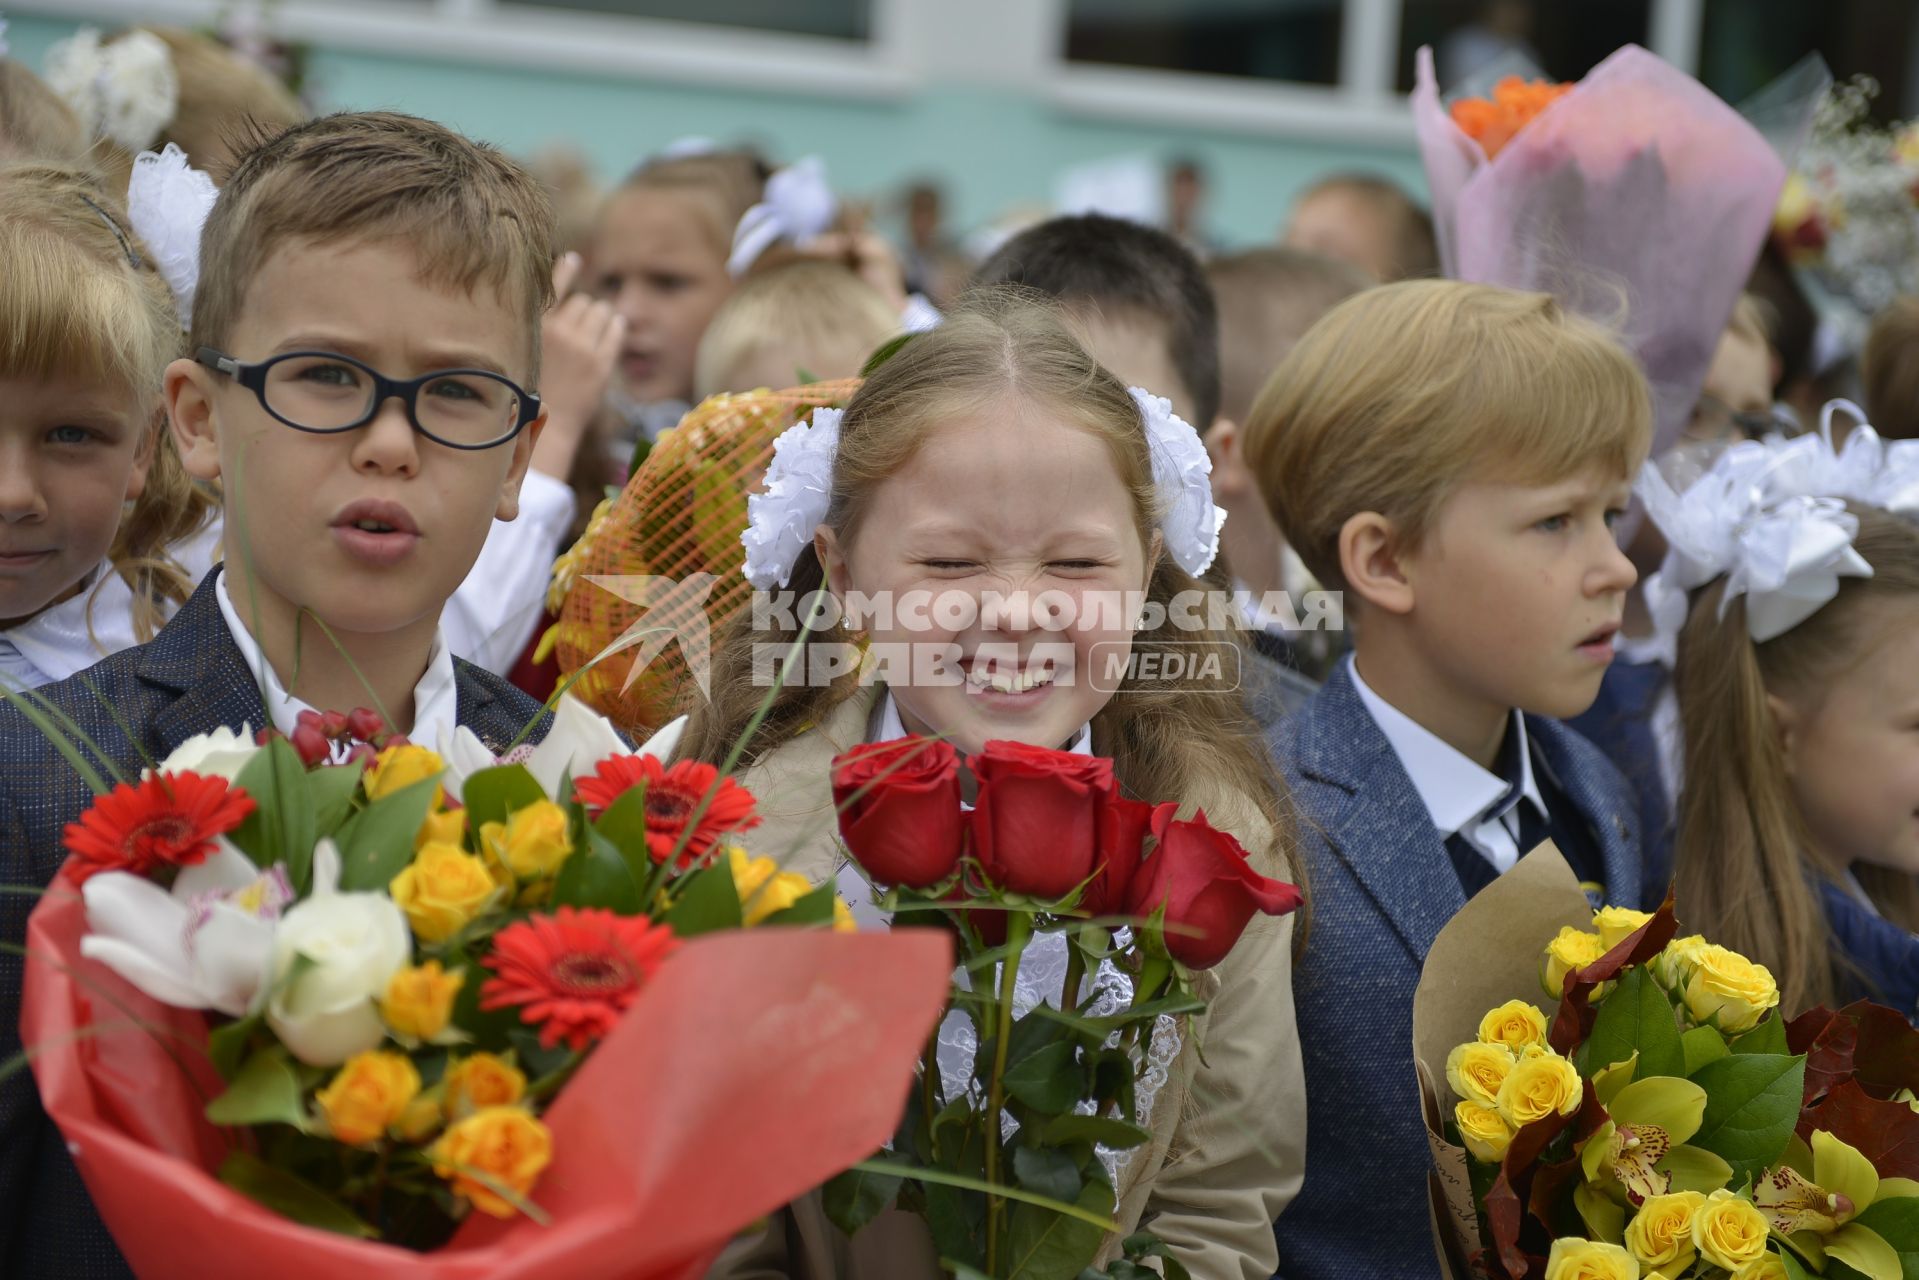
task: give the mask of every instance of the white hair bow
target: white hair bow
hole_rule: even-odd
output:
[[[201,232],[219,194],[210,176],[191,167],[181,149],[170,142],[161,153],[143,152],[135,159],[128,191],[128,218],[153,257],[156,265],[175,296],[181,328],[189,329],[198,279]]]
[[[1677,636],[1686,619],[1690,593],[1722,576],[1728,580],[1719,605],[1722,618],[1733,597],[1746,596],[1748,633],[1756,644],[1778,637],[1812,615],[1837,595],[1842,577],[1872,577],[1872,567],[1853,547],[1859,520],[1845,509],[1847,501],[1908,515],[1919,512],[1919,441],[1882,441],[1851,402],[1835,401],[1826,407],[1818,434],[1738,443],[1724,451],[1706,474],[1680,493],[1650,464],[1641,472],[1636,491],[1670,546],[1664,564],[1645,582],[1644,593],[1655,631],[1647,651],[1670,667],[1676,659]],[[1859,422],[1842,450],[1833,447],[1831,427],[1835,412],[1847,412]]]
[[[148,149],[174,117],[178,106],[178,82],[170,51],[160,38],[145,30],[132,30],[110,44],[103,44],[99,29],[84,27],[49,49],[42,78],[72,109],[93,137],[109,139],[130,153]]]
[[[737,225],[727,267],[732,276],[744,275],[771,246],[784,239],[798,244],[828,232],[838,211],[837,200],[828,184],[823,162],[817,157],[807,157],[775,172],[767,180],[761,202],[748,209]]]

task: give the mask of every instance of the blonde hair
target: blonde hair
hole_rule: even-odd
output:
[[[742,149],[662,158],[645,161],[610,196],[607,203],[633,191],[647,191],[670,194],[687,200],[699,215],[709,245],[722,261],[730,254],[736,229],[743,215],[762,198],[770,169],[760,157]]]
[[[1919,297],[1905,296],[1896,299],[1874,318],[1863,354],[1862,380],[1864,385],[1865,409],[1874,428],[1882,437],[1902,439],[1919,438]]]
[[[541,319],[552,297],[553,217],[545,192],[525,171],[494,147],[472,141],[436,123],[396,113],[338,113],[295,126],[247,153],[223,188],[202,234],[202,273],[192,315],[191,347],[225,347],[254,277],[275,249],[291,240],[388,240],[403,243],[417,256],[422,278],[435,285],[473,291],[483,285],[496,289],[524,318],[531,384],[538,386]]]
[[[915,337],[868,378],[844,409],[826,524],[845,542],[855,536],[874,491],[909,461],[938,426],[1010,395],[1037,398],[1068,422],[1104,440],[1132,499],[1139,537],[1149,548],[1160,511],[1142,417],[1127,390],[1072,338],[1054,305],[1025,290],[1000,287],[972,292],[939,328]],[[1198,800],[1209,812],[1254,809],[1273,834],[1272,849],[1252,851],[1263,858],[1289,859],[1291,828],[1282,820],[1284,787],[1238,692],[1128,683],[1121,686],[1092,721],[1093,750],[1112,759],[1122,788],[1146,800]],[[693,757],[720,761],[744,733],[766,696],[752,678],[754,644],[835,643],[837,632],[756,630],[744,613],[727,628],[717,645],[712,702],[693,707],[687,747]],[[849,674],[828,686],[784,687],[742,756],[750,764],[822,720],[838,704],[857,692],[857,675]],[[1153,564],[1147,596],[1162,604],[1200,585],[1165,556]],[[801,597],[825,587],[823,568],[810,546],[801,553],[789,586]],[[1180,631],[1178,639],[1224,645],[1236,643],[1228,633]],[[1173,638],[1171,616],[1159,631],[1140,633],[1145,644]]]
[[[37,162],[71,166],[83,165],[89,152],[89,140],[84,129],[70,107],[24,64],[8,58],[0,58],[0,162]]]
[[[1883,511],[1853,507],[1860,524],[1854,547],[1874,568],[1871,578],[1843,578],[1836,597],[1790,631],[1760,645],[1750,639],[1744,595],[1720,607],[1727,580],[1719,578],[1696,594],[1680,639],[1674,676],[1686,748],[1676,836],[1675,892],[1685,926],[1768,967],[1778,982],[1788,1012],[1835,1000],[1845,960],[1836,955],[1814,875],[1828,874],[1808,859],[1809,835],[1792,796],[1783,747],[1766,699],[1769,693],[1789,698],[1814,693],[1859,659],[1874,630],[1861,624],[1872,602],[1919,596],[1919,528]],[[1919,882],[1886,868],[1860,867],[1855,872],[1883,913],[1910,930],[1919,931]]]
[[[0,376],[23,379],[69,378],[120,387],[147,417],[153,453],[143,490],[122,519],[108,556],[134,594],[134,632],[143,642],[159,629],[171,604],[183,604],[195,585],[168,555],[168,547],[203,527],[216,505],[186,474],[160,416],[159,398],[165,366],[180,354],[182,338],[170,290],[128,223],[123,209],[82,170],[27,164],[0,169],[0,325]]]
[[[1393,521],[1403,548],[1417,548],[1444,501],[1469,479],[1496,478],[1522,483],[1558,483],[1597,465],[1627,481],[1647,456],[1652,428],[1651,392],[1635,361],[1607,328],[1564,309],[1552,296],[1449,281],[1421,280],[1374,288],[1341,303],[1308,332],[1268,381],[1246,423],[1245,454],[1277,523],[1312,573],[1327,586],[1344,587],[1339,548],[1341,529],[1356,514],[1373,511]]]
[[[797,260],[753,271],[716,311],[699,343],[694,380],[696,402],[716,393],[748,391],[755,387],[735,385],[746,369],[775,353],[786,361],[788,386],[855,376],[871,353],[900,331],[900,320],[879,291],[839,263],[817,260]]]
[[[1271,373],[1316,321],[1339,302],[1375,284],[1360,268],[1306,250],[1276,246],[1255,249],[1210,260],[1205,268],[1219,311],[1221,392],[1219,416],[1244,425],[1257,396]]]

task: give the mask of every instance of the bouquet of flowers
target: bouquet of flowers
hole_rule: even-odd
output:
[[[1444,270],[1450,278],[1552,293],[1573,310],[1617,324],[1653,385],[1656,413],[1655,454],[1675,440],[1692,409],[1715,349],[1762,244],[1788,167],[1766,134],[1694,80],[1640,47],[1629,45],[1614,53],[1574,86],[1503,79],[1486,99],[1466,98],[1443,107],[1429,48],[1419,51],[1413,110]],[[1769,94],[1782,124],[1773,135],[1790,146],[1824,87],[1822,67]]]
[[[1671,899],[1652,915],[1613,907],[1591,914],[1562,858],[1546,847],[1478,896],[1442,932],[1429,955],[1414,1008],[1415,1053],[1436,1165],[1435,1226],[1447,1274],[1554,1280],[1797,1280],[1809,1276],[1909,1280],[1919,1274],[1919,1119],[1897,1094],[1919,1081],[1919,1036],[1890,1011],[1859,1005],[1837,1014],[1821,1008],[1787,1025],[1772,976],[1761,966],[1700,936],[1678,937]],[[1522,993],[1528,984],[1559,1002],[1551,1018]]]
[[[951,960],[943,938],[837,933],[833,897],[726,843],[756,821],[753,797],[707,764],[665,764],[676,728],[633,755],[598,717],[566,701],[546,742],[500,763],[464,728],[441,755],[389,733],[373,713],[306,715],[291,739],[220,732],[191,740],[140,779],[112,786],[64,833],[70,860],[30,919],[22,1033],[47,1111],[63,1131],[101,1215],[141,1276],[240,1274],[269,1257],[284,1275],[697,1277],[735,1231],[879,1147],[895,1126],[915,1055],[940,1008]]]
[[[1255,914],[1284,915],[1301,904],[1295,887],[1257,874],[1237,840],[1197,816],[1179,821],[1173,804],[1150,805],[1118,794],[1111,760],[996,741],[963,762],[976,787],[970,809],[962,803],[962,760],[952,745],[926,737],[864,745],[835,759],[833,782],[842,837],[860,873],[885,892],[881,905],[903,921],[942,922],[957,940],[960,958],[948,1014],[927,1048],[888,1162],[843,1177],[828,1189],[827,1210],[850,1233],[893,1204],[923,1218],[943,1264],[961,1275],[1065,1280],[1079,1276],[1103,1253],[1128,1156],[1150,1141],[1152,1104],[1204,1003],[1206,971],[1226,958]],[[1103,1274],[1126,1280],[1186,1274],[1160,1243],[1141,1233],[1122,1242]]]

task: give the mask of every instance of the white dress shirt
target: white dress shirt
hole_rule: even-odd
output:
[[[1551,818],[1533,774],[1523,715],[1514,709],[1510,728],[1520,773],[1515,799],[1513,784],[1484,768],[1383,699],[1361,677],[1353,657],[1347,657],[1348,672],[1361,699],[1403,766],[1443,839],[1459,833],[1502,874],[1511,868],[1525,851],[1519,847],[1520,823],[1518,803],[1530,803],[1543,822]]]

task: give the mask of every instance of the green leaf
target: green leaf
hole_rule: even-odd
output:
[[[597,830],[619,850],[633,869],[636,880],[643,875],[650,875],[655,865],[648,850],[646,835],[646,786],[641,782],[621,794],[601,814],[594,824]]]
[[[1659,1075],[1684,1077],[1685,1057],[1670,1001],[1644,968],[1633,968],[1620,977],[1618,987],[1600,1007],[1584,1051],[1590,1072],[1627,1059],[1636,1051],[1640,1056],[1637,1074],[1640,1079]]]
[[[439,783],[437,776],[411,784],[370,804],[346,823],[337,837],[341,856],[340,890],[347,892],[385,891],[396,876],[410,864],[414,856],[416,837],[432,808]]]
[[[827,1182],[823,1190],[824,1207],[829,1219],[841,1230],[851,1235],[893,1204],[904,1179],[900,1175],[860,1169],[849,1169]]]
[[[641,912],[641,891],[620,852],[596,831],[588,829],[586,843],[566,859],[556,880],[551,900],[553,906],[602,907],[623,915],[635,915]]]
[[[1790,1250],[1782,1248],[1776,1251],[1789,1280],[1814,1280],[1813,1276]]]
[[[1919,1197],[1879,1198],[1853,1221],[1878,1234],[1899,1256],[1903,1276],[1910,1280],[1919,1277]]]
[[[254,1155],[237,1150],[223,1161],[218,1173],[219,1180],[280,1215],[301,1224],[343,1235],[377,1240],[379,1233],[333,1196],[289,1172],[269,1165]]]
[[[262,869],[285,862],[295,894],[303,896],[309,888],[313,847],[317,838],[313,799],[303,762],[286,739],[274,738],[251,758],[233,783],[256,801],[256,808],[228,837]]]
[[[225,1092],[207,1104],[206,1116],[211,1123],[222,1126],[247,1126],[277,1122],[303,1128],[306,1122],[299,1080],[282,1049],[275,1047],[256,1054],[241,1068]]]
[[[245,1056],[253,1034],[264,1022],[263,1010],[213,1029],[208,1035],[208,1058],[222,1078],[230,1082],[234,1079]]]
[[[467,811],[469,827],[476,835],[483,824],[489,822],[504,823],[512,813],[549,798],[542,787],[524,765],[512,764],[480,770],[469,777],[462,790],[462,803]]]
[[[742,911],[738,893],[730,868],[724,865],[717,865],[688,873],[674,882],[676,896],[665,918],[676,934],[684,938],[717,931],[742,928]]]
[[[1686,1076],[1690,1077],[1706,1064],[1727,1056],[1730,1051],[1724,1037],[1712,1027],[1702,1026],[1687,1031],[1680,1037],[1684,1055]]]
[[[315,817],[315,829],[318,836],[333,835],[348,818],[352,811],[352,803],[364,769],[363,760],[347,764],[320,768],[307,773],[307,781]]]
[[[1790,1053],[1784,1022],[1776,1012],[1753,1030],[1732,1040],[1730,1044],[1731,1052],[1738,1054],[1786,1055]]]
[[[1733,1169],[1732,1187],[1757,1179],[1766,1168],[1778,1162],[1792,1138],[1801,1108],[1805,1065],[1804,1056],[1735,1054],[1704,1065],[1692,1079],[1708,1094],[1702,1125],[1689,1144],[1722,1156]]]
[[[1047,1123],[1040,1134],[1040,1142],[1050,1146],[1060,1146],[1080,1142],[1096,1143],[1114,1150],[1126,1150],[1143,1144],[1150,1139],[1150,1132],[1142,1127],[1114,1117],[1084,1115],[1074,1113],[1056,1116]]]
[[[1084,1182],[1077,1163],[1069,1153],[1054,1148],[1019,1146],[1012,1151],[1012,1168],[1020,1186],[1053,1199],[1068,1203],[1076,1202]]]
[[[1007,1280],[1074,1280],[1097,1254],[1105,1233],[1082,1220],[1022,1202],[1013,1206],[1008,1227],[1006,1255]],[[1111,1215],[1115,1203],[1113,1189],[1096,1178],[1087,1182],[1074,1202],[1083,1209],[1103,1217]]]
[[[1055,1116],[1070,1110],[1079,1099],[1083,1090],[1083,1075],[1074,1062],[1075,1046],[1069,1042],[1058,1042],[1040,1049],[1006,1071],[1003,1082],[1006,1093],[1045,1115]]]
[[[760,923],[766,925],[817,927],[831,925],[835,918],[834,903],[837,896],[835,883],[828,881],[799,899],[790,906],[763,919]]]

